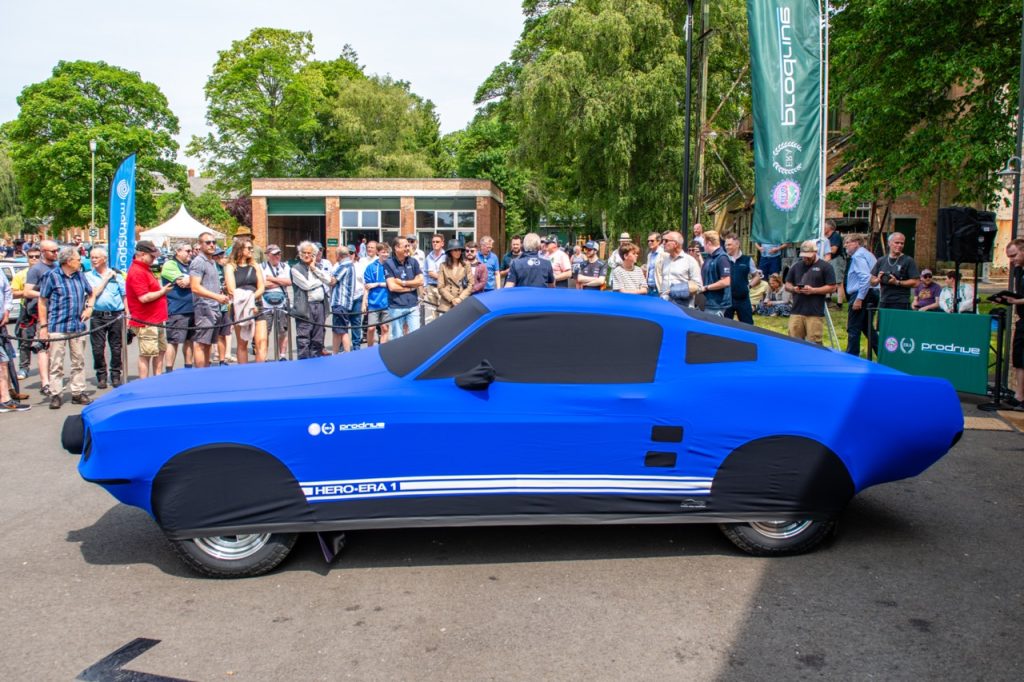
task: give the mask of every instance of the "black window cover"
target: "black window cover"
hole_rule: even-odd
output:
[[[476,331],[422,374],[417,379],[450,378],[474,368],[483,360],[489,361],[496,371],[496,380],[517,383],[602,384],[653,383],[660,353],[663,333],[660,324],[640,318],[606,315],[563,313],[527,313],[503,316],[491,321]]]
[[[710,323],[748,332],[787,341],[791,343],[802,344],[826,352],[833,352],[822,345],[795,338],[769,329],[740,322],[694,308],[679,308],[686,314],[695,319]]]
[[[724,337],[696,332],[688,332],[686,340],[686,353],[685,360],[687,364],[707,364],[741,362],[752,362],[757,360],[757,346],[753,343],[735,340]]]
[[[468,298],[441,317],[411,334],[379,346],[381,358],[388,370],[400,377],[404,377],[419,366],[479,318],[490,311],[475,298]],[[417,309],[413,314],[420,314]]]

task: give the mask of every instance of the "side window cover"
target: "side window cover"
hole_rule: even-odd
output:
[[[486,359],[495,367],[498,381],[517,383],[576,384],[653,383],[661,350],[663,331],[660,324],[641,318],[596,314],[558,313],[521,313],[501,316],[487,323],[447,353],[417,378],[422,379],[450,378],[467,371]]]
[[[758,349],[756,344],[693,331],[687,333],[685,361],[688,364],[707,364],[745,362],[753,362],[757,360],[758,354]]]

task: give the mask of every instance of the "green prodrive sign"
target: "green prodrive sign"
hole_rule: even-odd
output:
[[[879,311],[879,363],[915,375],[940,377],[949,380],[958,391],[982,395],[987,393],[989,349],[992,319],[986,315],[952,314],[884,309]]]
[[[821,225],[821,182],[822,84],[821,80],[822,28],[819,0],[747,0],[751,61],[756,203],[754,209],[752,240],[758,243],[794,243],[818,237]]]

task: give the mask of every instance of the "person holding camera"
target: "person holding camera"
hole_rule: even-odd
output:
[[[911,310],[911,291],[919,283],[920,273],[917,265],[913,258],[903,253],[906,241],[906,236],[899,232],[893,232],[888,238],[889,254],[877,260],[871,272],[870,286],[881,286],[879,308]]]
[[[792,310],[788,325],[789,336],[821,344],[823,336],[825,308],[827,297],[836,291],[837,287],[835,273],[830,263],[819,258],[815,240],[806,240],[801,245],[799,252],[800,260],[793,264],[787,274],[785,285],[785,290],[793,294]]]

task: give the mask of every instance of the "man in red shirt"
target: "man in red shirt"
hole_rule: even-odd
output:
[[[168,309],[166,296],[173,286],[173,282],[162,287],[150,268],[159,254],[159,250],[152,242],[143,240],[136,243],[136,252],[126,278],[126,303],[130,317],[129,325],[135,332],[139,340],[139,378],[145,378],[153,374],[161,374],[163,370],[163,355],[166,349],[166,332],[164,327],[154,325],[165,325],[168,319]]]

